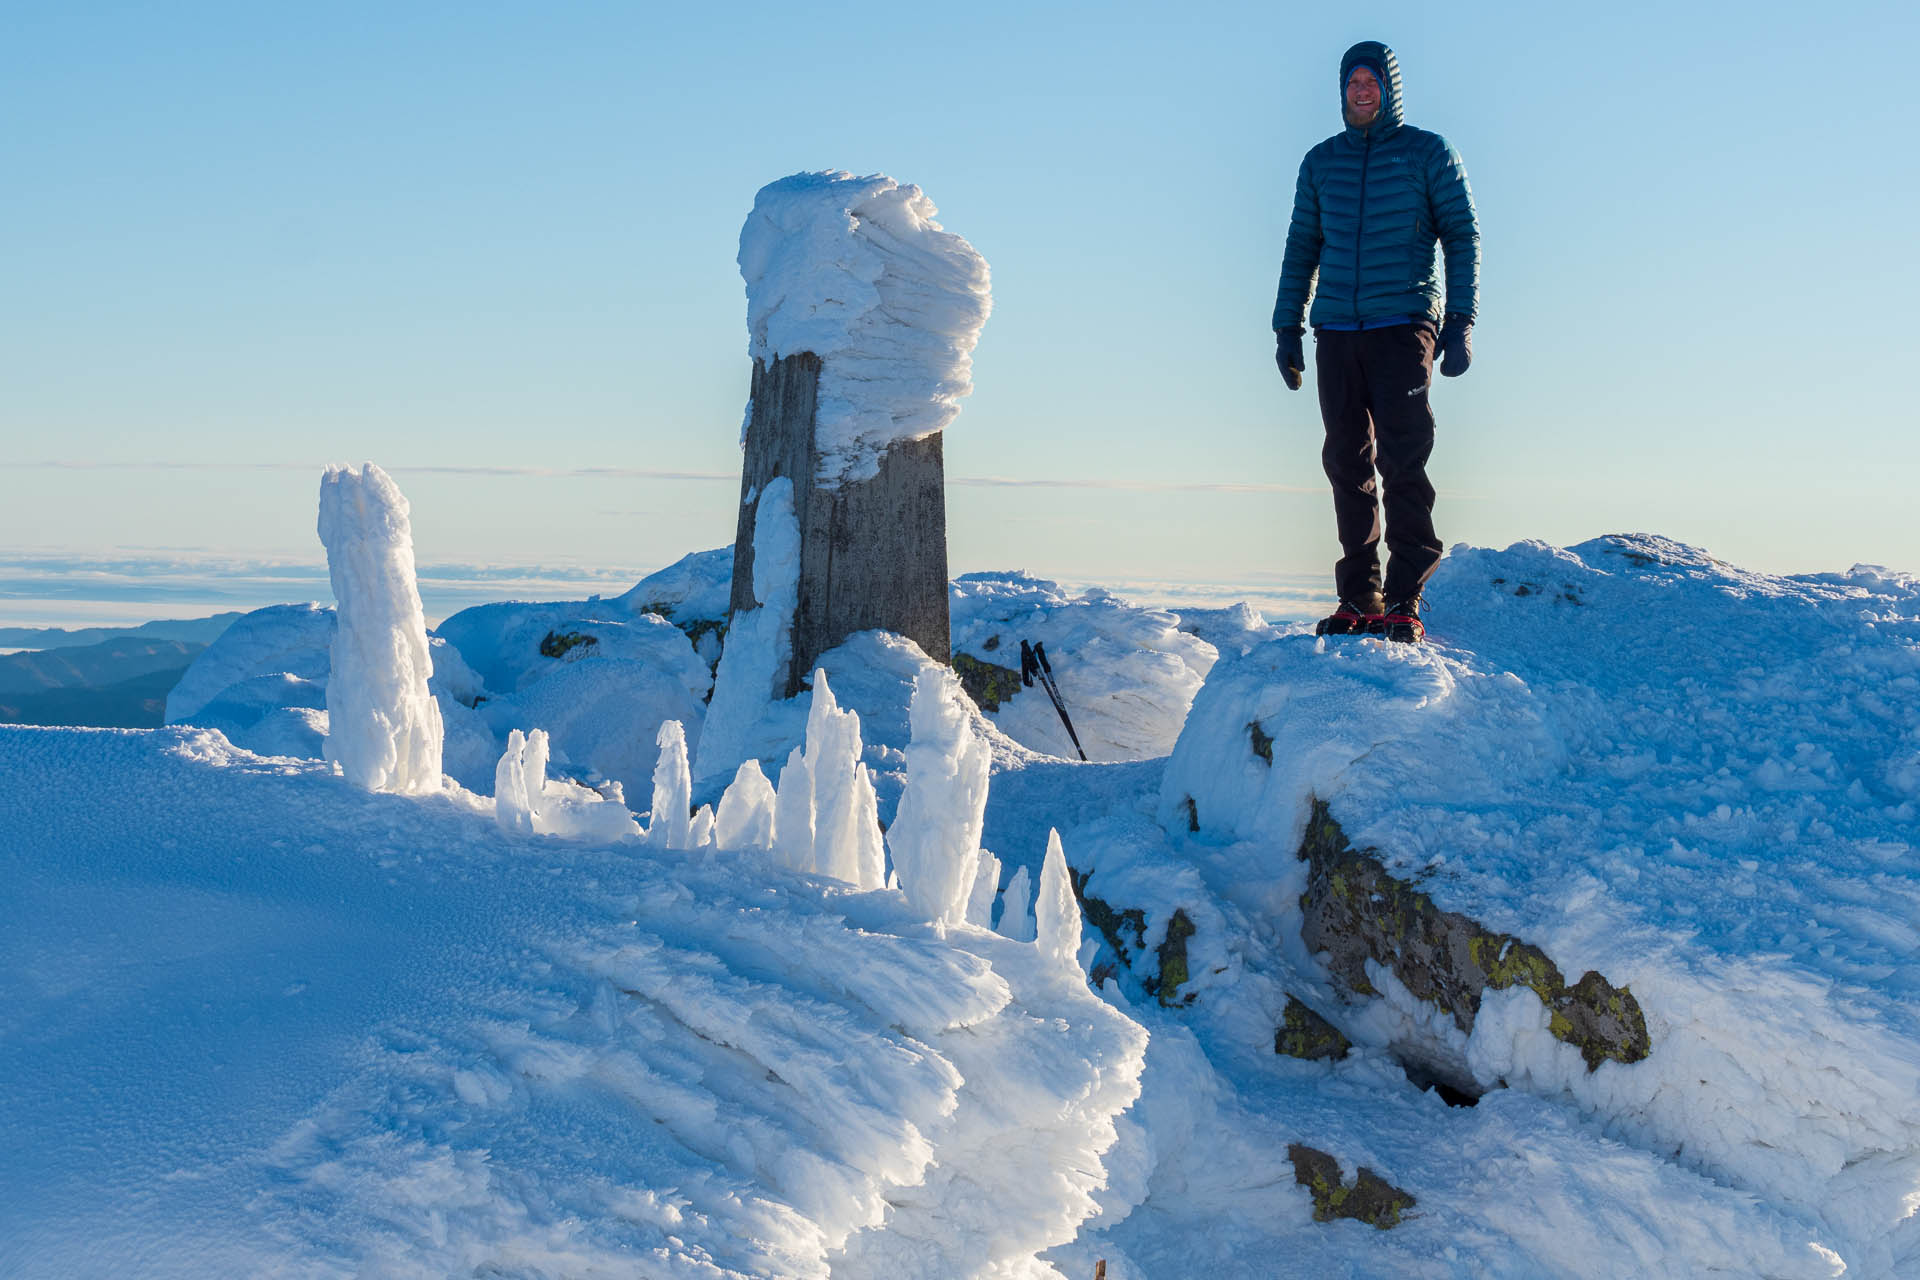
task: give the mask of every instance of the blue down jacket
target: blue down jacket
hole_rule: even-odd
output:
[[[1435,242],[1443,247],[1445,264],[1444,312],[1476,316],[1480,255],[1476,212],[1462,160],[1442,136],[1404,124],[1402,76],[1392,50],[1371,40],[1354,46],[1342,59],[1340,78],[1342,116],[1347,75],[1360,62],[1383,71],[1381,105],[1375,122],[1365,129],[1351,126],[1309,150],[1300,168],[1273,318],[1275,330],[1301,324],[1312,296],[1311,325],[1355,326],[1400,317],[1427,317],[1438,323],[1443,317],[1443,295],[1435,267]]]

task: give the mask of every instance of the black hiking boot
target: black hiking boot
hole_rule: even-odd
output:
[[[1367,634],[1382,614],[1384,606],[1381,596],[1361,597],[1358,601],[1341,600],[1334,613],[1316,623],[1315,634],[1322,635]]]
[[[1425,629],[1420,617],[1420,610],[1423,604],[1421,597],[1417,596],[1389,604],[1381,615],[1371,620],[1370,633],[1383,636],[1390,641],[1406,643],[1418,643],[1424,641]]]

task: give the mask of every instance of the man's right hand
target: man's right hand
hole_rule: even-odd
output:
[[[1304,366],[1303,327],[1294,326],[1276,331],[1276,362],[1286,386],[1291,390],[1299,390],[1302,385]]]

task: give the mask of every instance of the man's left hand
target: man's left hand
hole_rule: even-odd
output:
[[[1445,320],[1438,339],[1441,355],[1440,372],[1446,377],[1456,377],[1467,372],[1472,360],[1471,343],[1472,319],[1462,314],[1448,314]]]

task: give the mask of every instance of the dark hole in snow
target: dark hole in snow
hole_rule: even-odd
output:
[[[1402,1061],[1401,1065],[1408,1081],[1421,1090],[1434,1093],[1449,1107],[1473,1107],[1483,1094],[1462,1088],[1455,1082],[1443,1079],[1423,1064],[1411,1061]]]

